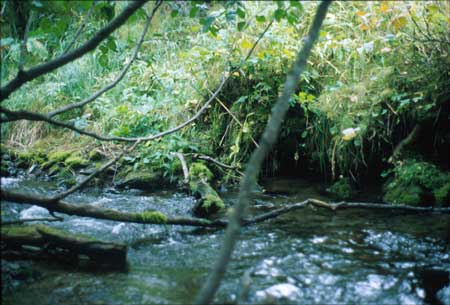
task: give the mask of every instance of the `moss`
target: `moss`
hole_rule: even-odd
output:
[[[214,176],[207,166],[202,163],[198,162],[195,162],[190,166],[189,173],[190,180],[200,180],[211,181],[214,177]]]
[[[58,164],[54,164],[49,168],[48,173],[50,176],[55,174],[58,173],[59,169],[60,171],[60,166]]]
[[[3,235],[7,235],[12,238],[28,238],[30,237],[35,238],[39,238],[41,234],[40,235],[39,231],[49,234],[54,235],[58,235],[64,237],[68,237],[75,238],[81,240],[85,240],[96,241],[98,240],[88,235],[78,234],[74,235],[64,230],[54,228],[40,224],[33,225],[20,225],[2,226],[1,231]]]
[[[68,157],[64,162],[65,165],[70,167],[71,168],[75,169],[84,167],[89,163],[88,160],[85,159],[79,156],[71,155],[73,156]]]
[[[437,204],[442,205],[449,206],[450,204],[450,182],[448,182],[439,188],[436,188],[433,193]]]
[[[160,212],[156,211],[145,211],[143,212],[138,214],[138,216],[142,221],[154,223],[162,224],[167,222],[167,216],[164,214]]]
[[[121,187],[126,187],[144,189],[150,189],[161,186],[163,185],[162,174],[159,172],[155,172],[148,170],[137,170],[128,173],[117,185]]]
[[[208,211],[211,207],[213,210],[219,210],[225,207],[222,199],[216,194],[207,194],[203,199],[202,203],[202,207],[208,212]]]
[[[63,183],[68,186],[71,186],[76,184],[76,180],[71,171],[66,168],[60,168],[59,172],[58,173],[58,179],[62,180],[61,181],[61,183]]]
[[[224,208],[224,204],[223,201],[217,193],[207,182],[201,180],[196,182],[192,181],[190,183],[191,192],[195,197],[200,198],[196,203],[193,209],[194,215],[200,217],[208,217]]]
[[[89,160],[94,161],[98,161],[102,159],[103,157],[103,156],[99,151],[95,149],[95,150],[90,151],[88,156]]]
[[[354,194],[353,195],[353,190],[349,179],[347,178],[341,178],[330,187],[326,190],[336,199],[339,200],[348,200],[352,198]]]
[[[48,157],[49,161],[57,162],[61,162],[65,161],[68,157],[72,155],[73,152],[72,151],[62,150],[57,150],[59,151],[54,151],[50,153],[49,153]]]
[[[411,159],[407,159],[395,167],[393,180],[386,184],[386,192],[383,199],[387,202],[395,204],[401,203],[414,205],[425,204],[445,204],[446,199],[448,201],[448,194],[450,187],[450,175],[442,171],[436,166],[428,162],[418,161]]]
[[[394,187],[390,187],[382,199],[386,202],[394,204],[405,204],[417,206],[421,203],[423,196],[423,191],[419,186],[415,185],[401,185]]]

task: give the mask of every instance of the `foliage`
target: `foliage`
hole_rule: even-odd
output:
[[[354,194],[349,178],[343,178],[343,177],[338,180],[331,186],[326,190],[336,199],[339,200],[348,200],[352,198]]]
[[[384,200],[391,203],[401,203],[418,205],[421,204],[430,204],[434,203],[441,204],[449,204],[449,202],[444,202],[447,198],[449,190],[448,182],[450,179],[450,174],[442,171],[436,166],[430,163],[422,161],[417,161],[413,159],[407,159],[394,168],[394,179],[387,185]]]
[[[182,173],[179,163],[171,152],[207,154],[239,168],[245,163],[264,129],[270,110],[278,95],[288,67],[302,43],[317,3],[292,1],[265,2],[237,1],[211,2],[200,1],[184,2],[165,2],[154,20],[136,61],[119,84],[82,109],[73,110],[56,117],[78,127],[108,135],[132,137],[154,134],[175,126],[192,116],[214,90],[227,66],[239,67],[206,114],[190,127],[156,141],[147,143],[125,158],[124,163],[132,166],[134,171],[150,169],[173,181]],[[448,6],[438,2],[395,3],[389,2],[354,2],[331,6],[308,69],[303,75],[291,103],[291,108],[281,132],[280,147],[282,154],[273,153],[266,172],[277,174],[278,164],[287,160],[304,160],[308,167],[334,179],[340,175],[360,177],[371,170],[377,176],[384,169],[393,147],[418,123],[439,112],[449,94],[448,25]],[[144,24],[145,14],[153,7],[151,2],[114,33],[94,51],[76,61],[25,85],[4,102],[4,107],[45,113],[70,103],[80,101],[112,81],[130,58]],[[93,1],[63,2],[31,1],[21,7],[23,17],[33,10],[25,56],[25,69],[64,53],[91,8],[93,13],[75,43],[75,47],[90,37],[127,4],[120,2]],[[18,66],[23,24],[9,1],[1,25],[2,84],[14,77]],[[61,138],[61,133],[45,124],[33,123],[20,125],[2,124],[1,138],[31,143],[47,136]],[[70,147],[84,138],[72,132],[65,132],[61,145]],[[242,60],[271,20],[275,20],[247,61]],[[434,143],[443,143],[445,135],[436,133]],[[98,145],[93,140],[85,140],[87,145]],[[118,146],[108,145],[114,151]]]

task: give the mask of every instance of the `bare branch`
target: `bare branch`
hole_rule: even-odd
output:
[[[64,51],[63,54],[67,53],[73,46],[81,33],[88,22],[91,16],[94,11],[95,5],[95,3],[93,2],[90,7],[85,17],[77,31],[74,35],[72,39]]]
[[[73,109],[82,107],[98,98],[102,94],[116,86],[123,78],[126,74],[130,67],[137,57],[140,48],[144,40],[145,35],[148,31],[152,19],[155,13],[159,7],[162,3],[162,1],[157,1],[153,9],[152,14],[148,17],[145,25],[141,35],[136,46],[132,57],[128,63],[122,70],[118,76],[110,83],[90,96],[83,100],[77,103],[70,104],[60,108],[61,109],[54,110],[48,113],[48,117],[52,118],[54,116],[59,114]]]
[[[179,152],[172,152],[171,155],[173,155],[177,157],[180,160],[182,167],[184,179],[183,183],[186,184],[190,183],[189,182],[189,174],[187,164],[183,154]]]
[[[304,70],[306,66],[307,60],[314,44],[318,37],[319,31],[326,14],[330,2],[323,0],[319,5],[311,27],[305,40],[304,45],[290,71],[285,82],[282,93],[272,110],[272,114],[266,127],[260,142],[260,146],[255,149],[248,163],[244,177],[241,184],[238,202],[233,208],[229,215],[229,220],[222,247],[219,257],[214,267],[197,296],[195,300],[195,304],[209,304],[213,302],[214,295],[217,290],[224,275],[240,232],[242,218],[245,217],[247,206],[250,199],[250,191],[258,176],[264,159],[277,139],[280,127],[286,113],[289,107],[289,100],[295,90],[296,85],[300,75]]]
[[[23,71],[23,70],[25,59],[27,48],[28,33],[34,16],[33,11],[31,11],[29,16],[28,19],[24,32],[20,49],[20,53],[18,65],[18,69],[19,71]]]
[[[215,164],[220,167],[231,170],[234,170],[238,173],[243,176],[244,174],[240,171],[236,168],[238,167],[228,165],[221,162],[209,156],[205,155],[201,155],[194,153],[193,155],[192,153],[192,158],[195,159],[203,160],[211,162]]]
[[[10,96],[10,94],[19,88],[24,84],[38,77],[48,73],[80,57],[96,48],[100,43],[119,27],[124,24],[129,17],[137,10],[144,5],[146,1],[140,0],[136,0],[127,6],[122,12],[103,28],[92,38],[84,44],[76,49],[60,56],[48,62],[39,65],[24,71],[20,71],[15,78],[2,87],[0,89],[0,102],[4,100]]]

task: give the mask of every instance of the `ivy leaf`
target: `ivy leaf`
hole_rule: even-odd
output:
[[[193,18],[196,16],[199,10],[199,7],[197,6],[193,6],[190,11],[189,14],[190,17]]]
[[[280,20],[286,16],[286,11],[282,9],[278,9],[277,10],[276,9],[274,13],[274,17],[278,22],[282,21]]]
[[[303,6],[299,1],[291,0],[290,2],[290,6],[293,7],[295,7],[299,9],[299,10],[303,10]]]
[[[238,31],[242,31],[246,24],[246,22],[239,22],[237,25]]]
[[[242,44],[240,44],[242,48],[246,49],[250,49],[252,47],[252,43],[246,39],[245,39],[240,43]]]
[[[266,21],[266,17],[264,16],[259,15],[261,16],[256,16],[256,21],[259,22],[265,22]]]
[[[215,17],[211,16],[206,17],[208,18],[204,18],[200,19],[200,24],[204,25],[203,26],[203,32],[206,32],[210,30],[211,26],[215,19]]]
[[[240,8],[239,7],[236,11],[236,13],[239,17],[243,19],[244,18],[245,18],[246,13]]]
[[[298,16],[295,16],[297,15],[291,13],[291,14],[288,15],[287,18],[288,23],[292,25],[296,24],[298,20]]]

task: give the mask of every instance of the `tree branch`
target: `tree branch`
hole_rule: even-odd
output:
[[[82,107],[98,98],[102,94],[116,86],[123,78],[136,58],[137,58],[138,52],[144,40],[145,35],[148,31],[152,19],[155,13],[162,3],[162,1],[158,1],[155,5],[151,14],[147,19],[146,23],[134,51],[132,57],[129,62],[125,66],[117,77],[110,83],[90,96],[83,100],[77,103],[73,103],[52,111],[48,113],[48,117],[51,118],[56,115],[73,109]]]
[[[280,127],[286,113],[289,107],[289,100],[295,90],[296,85],[300,75],[304,70],[310,53],[314,43],[317,40],[320,28],[325,17],[330,2],[323,0],[319,5],[311,27],[305,40],[304,45],[290,71],[284,84],[283,92],[274,106],[271,115],[260,142],[260,146],[256,148],[251,157],[246,169],[245,175],[242,181],[238,201],[229,215],[229,220],[222,247],[219,257],[214,267],[197,296],[195,300],[195,304],[208,304],[212,303],[214,295],[217,290],[224,275],[240,232],[242,218],[245,216],[248,203],[250,199],[250,191],[258,176],[264,159],[277,139]]]
[[[72,39],[68,45],[65,49],[63,53],[64,54],[68,52],[72,47],[75,43],[81,33],[86,25],[88,23],[89,19],[94,11],[95,5],[95,3],[93,2],[90,7],[85,17],[77,31],[74,35]]]
[[[119,27],[124,24],[129,17],[137,10],[144,5],[146,1],[140,0],[136,0],[127,6],[122,12],[103,28],[97,32],[97,34],[84,44],[76,49],[52,60],[34,67],[28,70],[23,71],[19,71],[16,77],[9,82],[4,86],[0,88],[0,102],[4,100],[10,96],[10,94],[19,88],[24,84],[38,77],[48,73],[55,69],[60,67],[80,57],[96,48],[100,43]]]
[[[170,154],[175,156],[179,159],[182,166],[182,168],[184,179],[183,183],[187,185],[189,182],[189,173],[186,161],[183,154],[179,152],[171,152]]]

